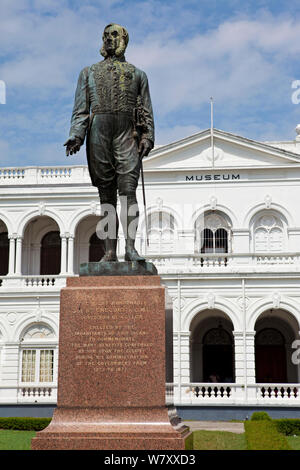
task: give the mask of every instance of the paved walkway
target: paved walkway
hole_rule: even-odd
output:
[[[244,424],[242,423],[237,423],[222,421],[183,421],[183,424],[188,425],[191,431],[198,430],[224,431],[226,431],[236,433],[244,433]]]

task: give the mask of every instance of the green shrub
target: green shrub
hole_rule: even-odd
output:
[[[0,429],[24,430],[29,431],[39,431],[47,427],[51,420],[51,418],[44,418],[22,417],[0,417]]]
[[[185,450],[194,450],[193,434],[195,433],[191,432],[185,440]]]
[[[247,450],[292,450],[286,439],[285,436],[279,433],[276,426],[273,421],[265,420],[261,420],[257,421],[249,421],[244,423],[245,429],[247,446]]]
[[[255,421],[266,420],[271,421],[271,419],[267,412],[262,411],[260,412],[254,412],[251,417],[251,421]]]
[[[279,432],[287,436],[294,435],[300,435],[300,419],[276,419],[278,420],[274,420],[274,422],[278,431]]]

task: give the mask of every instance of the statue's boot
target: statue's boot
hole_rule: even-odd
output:
[[[128,239],[126,240],[125,251],[125,261],[145,261],[145,258],[138,253],[134,246],[135,242],[136,241],[132,239]]]
[[[117,239],[112,239],[106,238],[104,241],[105,252],[104,256],[100,259],[100,262],[118,262],[118,259],[116,253]]]
[[[113,205],[112,219],[115,223],[115,234],[110,234],[115,238],[104,238],[104,246],[105,252],[104,256],[100,259],[100,262],[118,262],[117,253],[118,232],[119,228],[119,221],[118,216],[116,212],[116,205],[117,204]]]

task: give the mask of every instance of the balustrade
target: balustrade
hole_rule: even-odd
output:
[[[18,387],[18,403],[43,403],[56,404],[57,398],[57,385],[53,385],[43,386],[35,385],[37,386],[22,386]]]
[[[53,276],[25,276],[23,280],[23,283],[25,287],[48,287],[55,286],[57,278]]]
[[[4,168],[0,169],[0,181],[10,179],[8,180],[15,179],[23,179],[25,176],[25,169],[23,168]]]
[[[300,401],[300,384],[256,384],[256,393],[257,399],[261,401],[276,400],[280,401],[284,400],[288,400],[292,401],[296,400]]]

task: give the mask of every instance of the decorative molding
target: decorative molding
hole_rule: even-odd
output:
[[[6,316],[6,318],[8,322],[10,325],[14,325],[16,321],[17,317],[17,316],[16,312],[8,312]]]
[[[214,195],[210,197],[210,208],[211,210],[215,210],[217,205],[217,200],[216,195],[215,197]]]
[[[163,199],[160,197],[159,196],[156,200],[156,204],[159,210],[162,210],[163,204]]]
[[[97,215],[97,213],[98,205],[96,201],[91,201],[90,206],[90,211],[92,215]]]
[[[39,215],[42,216],[46,213],[45,212],[46,207],[44,202],[42,200],[39,204]]]
[[[237,302],[241,309],[242,308],[244,307],[244,303],[245,301],[245,306],[246,310],[248,308],[250,303],[250,299],[247,297],[245,297],[241,296],[237,298]]]
[[[276,309],[280,308],[281,298],[280,294],[278,292],[274,292],[272,296],[273,308]]]
[[[207,295],[208,310],[209,309],[214,309],[215,307],[215,294],[213,292],[209,292]]]
[[[215,146],[214,147],[214,162],[222,160],[224,156],[224,152],[222,149]],[[200,156],[209,161],[210,162],[212,162],[212,149],[213,148],[209,147],[202,152],[201,152]]]
[[[271,207],[272,201],[272,197],[270,195],[266,195],[264,199],[264,202],[266,209],[270,209]]]

